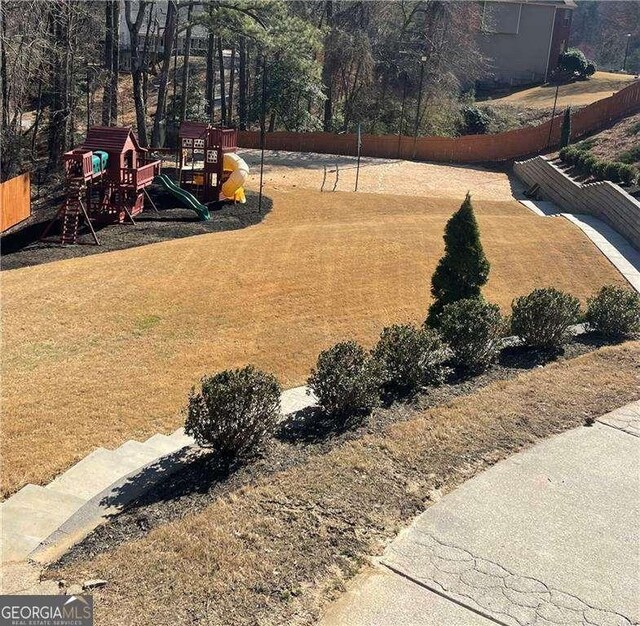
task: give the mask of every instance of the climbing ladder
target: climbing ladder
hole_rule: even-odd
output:
[[[67,182],[65,203],[58,211],[55,217],[49,224],[41,236],[41,240],[45,241],[48,234],[54,223],[60,222],[60,238],[56,241],[62,245],[72,245],[78,243],[78,235],[82,217],[89,227],[95,244],[100,245],[99,241],[83,202],[82,197],[86,190],[86,184],[84,180],[80,178],[70,178]]]

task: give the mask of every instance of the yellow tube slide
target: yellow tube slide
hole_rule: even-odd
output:
[[[222,193],[224,197],[244,204],[246,201],[243,187],[249,175],[249,168],[246,162],[238,155],[230,152],[224,154],[223,163],[223,169],[232,173],[222,186]]]

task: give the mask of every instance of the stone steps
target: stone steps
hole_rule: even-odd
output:
[[[542,156],[538,156],[531,159],[515,163],[513,169],[516,175],[529,187],[535,184],[539,186],[546,199],[550,200],[567,212],[574,214],[590,214],[608,223],[635,246],[640,249],[640,202],[619,186],[608,181],[600,181],[581,184],[576,181],[559,166]]]
[[[79,496],[35,485],[29,484],[24,487],[0,506],[0,526],[2,534],[1,548],[3,561],[14,560],[21,558],[33,550],[41,541],[52,533],[65,521],[80,509],[86,501]]]
[[[30,484],[0,504],[0,562],[19,561],[34,553],[43,543],[52,544],[71,527],[74,518],[81,518],[83,526],[87,526],[87,518],[98,519],[105,511],[121,507],[146,491],[157,481],[179,467],[180,461],[177,454],[195,445],[194,439],[186,435],[182,427],[169,435],[155,434],[143,442],[130,440],[113,450],[99,447],[44,487]],[[306,394],[306,387],[300,387],[283,392],[281,402],[283,417],[315,404],[315,398]]]

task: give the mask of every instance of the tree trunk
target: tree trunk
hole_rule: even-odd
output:
[[[133,86],[133,94],[136,117],[136,127],[140,145],[146,148],[147,144],[146,115],[145,102],[143,94],[143,60],[141,57],[139,47],[139,34],[146,11],[148,3],[143,0],[138,4],[138,12],[134,20],[131,14],[131,0],[125,0],[125,17],[130,37],[131,57],[131,70]]]
[[[333,121],[332,100],[332,82],[331,69],[329,65],[327,54],[327,47],[325,44],[325,57],[323,62],[322,79],[325,89],[325,95],[323,123],[323,128],[326,133],[332,130]],[[333,15],[333,4],[332,0],[326,0],[326,6],[327,26],[332,29]]]
[[[6,29],[6,24],[3,7],[0,3],[0,77],[2,96],[2,110],[1,127],[3,136],[7,137],[6,133],[9,125],[9,93],[7,79],[7,70],[5,49]]]
[[[145,132],[146,130],[146,113],[147,109],[146,105],[148,98],[148,78],[150,61],[149,54],[150,36],[153,36],[155,42],[155,31],[152,27],[153,21],[153,16],[155,5],[151,4],[148,18],[142,57],[141,61],[142,69],[142,97],[145,116]],[[145,140],[146,138],[146,131],[145,133]]]
[[[66,110],[67,96],[65,92],[68,87],[69,61],[68,46],[68,15],[63,14],[68,7],[62,4],[56,4],[50,25],[53,47],[52,85],[53,91],[50,104],[50,112],[48,140],[48,166],[51,170],[58,165],[60,156],[64,151],[68,128],[68,110]]]
[[[43,78],[43,72],[41,72],[38,86],[37,105],[33,128],[32,129],[31,152],[31,156],[32,162],[36,157],[37,137],[39,129],[42,112],[43,92],[44,79]]]
[[[219,67],[220,89],[221,122],[223,126],[227,124],[227,113],[225,95],[226,88],[225,83],[224,54],[223,56],[223,44],[222,37],[218,37],[218,53]]]
[[[214,97],[215,69],[215,37],[213,33],[209,33],[207,43],[206,70],[205,101],[205,112],[208,121],[213,121],[214,117],[214,106],[215,108]]]
[[[161,133],[166,116],[166,102],[168,81],[172,50],[174,45],[176,20],[176,6],[174,1],[170,0],[167,7],[167,13],[163,40],[164,42],[164,54],[159,79],[158,102],[154,120],[152,139],[152,146],[159,147],[162,138]]]
[[[190,58],[192,23],[191,25],[193,4],[190,4],[188,8],[187,25],[185,36],[185,45],[183,61],[182,74],[181,100],[180,115],[180,120],[184,121],[186,118],[188,99],[189,79],[189,70]]]
[[[240,38],[239,51],[239,126],[240,130],[246,130],[247,126],[247,95],[246,46],[244,37]]]
[[[106,78],[103,91],[102,110],[102,125],[107,127],[110,123],[111,117],[111,102],[112,104],[111,91],[112,85],[111,80],[111,76],[113,69],[113,27],[112,23],[113,19],[112,2],[109,0],[105,4],[105,35],[104,58],[104,68],[106,72]]]
[[[233,112],[234,83],[235,79],[235,66],[236,50],[234,45],[231,50],[231,60],[229,80],[228,101],[227,99],[228,122],[231,126],[234,117]]]
[[[119,70],[119,47],[120,39],[119,35],[120,15],[120,4],[119,0],[115,0],[111,3],[113,14],[112,20],[113,38],[113,44],[112,53],[113,57],[112,64],[111,83],[110,94],[111,98],[110,117],[110,125],[117,125],[118,115],[118,92]]]

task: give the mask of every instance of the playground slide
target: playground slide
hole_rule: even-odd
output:
[[[245,203],[246,201],[243,187],[249,175],[249,168],[246,162],[240,156],[235,153],[225,153],[223,160],[223,170],[231,172],[230,176],[223,184],[221,190],[225,198],[232,199],[241,203]]]
[[[165,174],[161,174],[156,177],[155,181],[159,183],[170,193],[179,200],[186,206],[197,214],[201,221],[205,221],[210,219],[210,215],[207,207],[198,202],[198,200],[190,193],[180,187]]]

